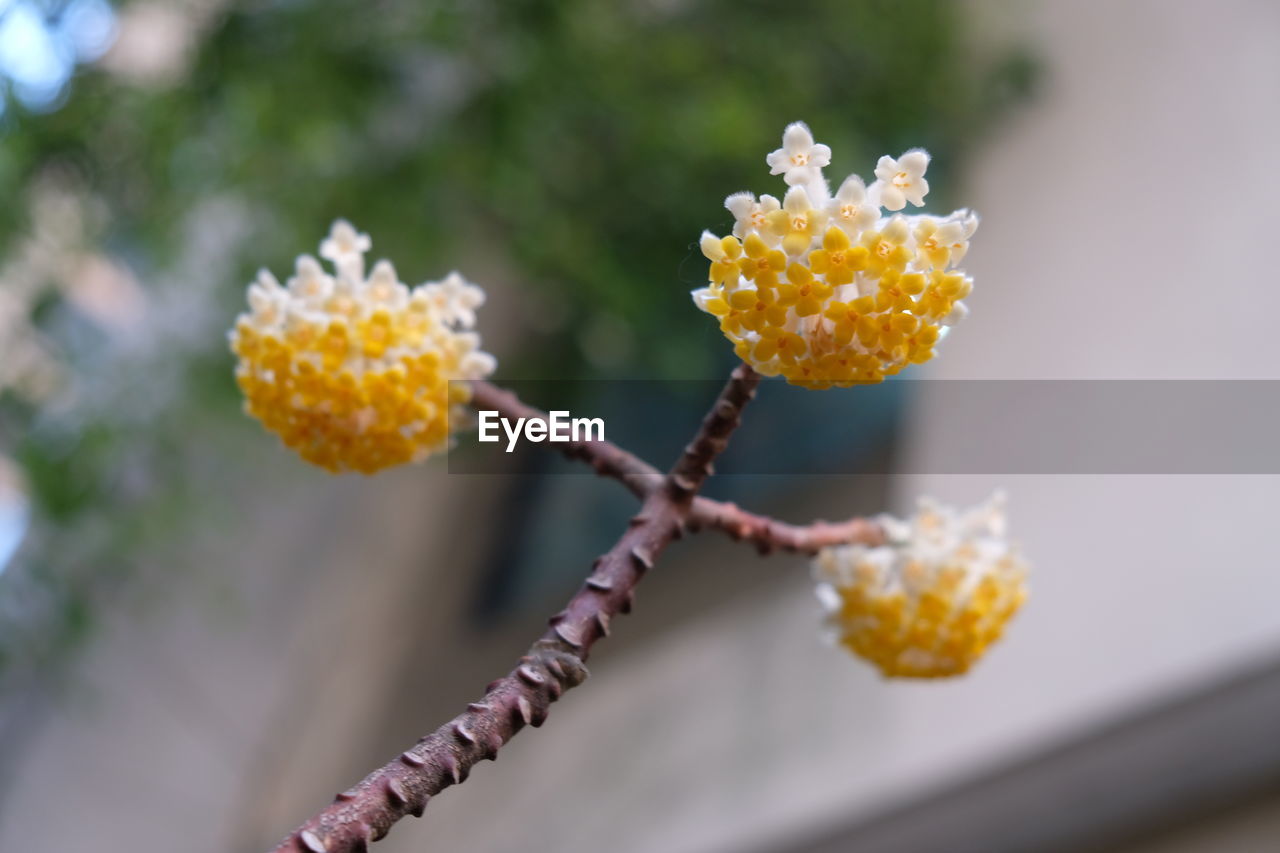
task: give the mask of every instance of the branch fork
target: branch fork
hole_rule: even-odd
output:
[[[490,684],[481,699],[335,799],[333,803],[298,827],[275,848],[276,853],[343,853],[366,850],[369,843],[380,839],[405,815],[421,816],[430,799],[449,786],[462,783],[478,761],[495,759],[500,748],[526,725],[541,726],[555,700],[587,678],[586,660],[594,643],[609,634],[613,618],[631,610],[635,588],[669,543],[689,530],[716,529],[754,544],[761,553],[780,550],[811,554],[828,545],[855,541],[873,544],[884,539],[878,524],[857,518],[840,524],[791,525],[700,496],[699,491],[739,423],[743,409],[754,396],[761,377],[745,364],[737,367],[681,456],[665,476],[646,462],[607,441],[575,442],[557,445],[568,457],[587,461],[598,474],[619,480],[643,501],[640,509],[613,547],[596,559],[588,576],[564,609],[550,618],[547,629],[509,673]],[[472,405],[497,410],[505,416],[548,420],[546,414],[521,402],[514,394],[482,381],[472,382]]]

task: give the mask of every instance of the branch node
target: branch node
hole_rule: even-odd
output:
[[[682,500],[687,498],[692,495],[699,485],[692,477],[682,473],[678,473],[670,476],[668,479],[672,493],[677,499]]]
[[[386,792],[391,803],[398,806],[406,806],[409,802],[409,797],[408,792],[404,789],[403,784],[397,777],[391,777],[386,780],[385,786]]]
[[[609,635],[612,616],[632,611],[636,585],[669,541],[698,526],[728,527],[742,521],[715,502],[695,496],[738,422],[738,411],[751,396],[759,377],[748,367],[739,365],[684,455],[665,477],[651,466],[608,442],[572,446],[569,456],[586,458],[599,473],[618,478],[646,503],[619,542],[593,562],[592,572],[566,608],[549,620],[549,628],[508,675],[487,685],[484,701],[470,703],[463,714],[434,731],[356,787],[337,796],[338,801],[286,838],[276,853],[347,853],[366,850],[369,842],[383,837],[393,823],[407,813],[421,816],[431,795],[448,786],[465,781],[472,765],[482,757],[490,759],[524,725],[539,726],[545,721],[551,702],[589,677],[584,659],[594,641]],[[545,415],[524,405],[511,394],[479,381],[472,384],[474,406],[498,409],[522,417]],[[754,540],[811,542],[820,537],[764,519],[759,528],[744,531]]]
[[[532,667],[527,665],[522,665],[517,670],[518,677],[531,686],[538,687],[546,683],[546,679]]]
[[[642,546],[638,545],[631,548],[631,556],[638,569],[643,572],[650,570],[654,564],[653,556],[649,550]]]
[[[298,834],[298,839],[303,848],[311,853],[327,853],[327,847],[320,837],[310,830],[304,830]]]
[[[578,630],[568,625],[562,624],[557,624],[554,628],[555,634],[566,644],[571,647],[576,649],[582,647],[582,637]]]

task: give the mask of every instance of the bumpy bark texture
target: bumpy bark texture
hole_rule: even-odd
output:
[[[382,838],[396,821],[408,814],[421,815],[430,798],[448,786],[462,782],[477,761],[495,758],[499,749],[526,725],[541,725],[553,701],[588,677],[584,662],[594,642],[608,635],[613,618],[631,609],[635,587],[671,540],[680,536],[689,525],[697,493],[738,424],[741,411],[754,395],[760,376],[742,364],[734,372],[691,443],[666,477],[654,480],[647,465],[626,454],[603,464],[649,485],[631,488],[644,496],[642,507],[614,546],[598,558],[583,585],[511,672],[491,684],[483,697],[458,716],[367,777],[289,835],[275,850],[326,853],[365,850],[369,842]]]

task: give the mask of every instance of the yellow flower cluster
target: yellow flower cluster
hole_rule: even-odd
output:
[[[774,174],[783,174],[790,188],[781,202],[771,195],[734,194],[725,203],[737,221],[731,235],[720,237],[705,231],[699,245],[710,262],[709,285],[693,292],[695,305],[716,317],[739,357],[764,375],[781,375],[794,384],[815,388],[878,382],[910,365],[929,361],[946,328],[965,316],[963,300],[972,290],[972,279],[952,267],[962,259],[979,219],[965,209],[944,218],[927,215],[881,217],[881,207],[897,212],[909,202],[919,207],[929,186],[923,177],[929,156],[917,148],[897,159],[882,156],[870,187],[854,174],[845,180],[833,197],[821,170],[830,162],[830,148],[815,143],[806,125],[794,123],[785,130],[782,148],[766,157]]]
[[[826,607],[835,638],[850,651],[874,664],[886,677],[935,678],[964,674],[1002,634],[1006,623],[1025,601],[1027,565],[1005,538],[1003,500],[999,494],[985,504],[963,514],[922,499],[919,513],[910,522],[884,519],[889,544],[875,547],[848,545],[823,549],[813,563],[819,597]]]
[[[265,269],[248,289],[249,311],[239,316],[229,339],[239,360],[235,376],[245,396],[245,409],[308,461],[334,472],[350,470],[365,473],[420,459],[450,446],[450,422],[466,422],[467,385],[448,380],[484,378],[494,370],[494,358],[480,350],[479,336],[470,330],[485,293],[454,272],[442,281],[406,288],[388,261],[378,261],[366,278],[363,257],[371,245],[368,237],[340,219],[321,246],[320,255],[334,262],[333,276],[314,258],[305,254],[297,259],[295,275],[283,286]]]

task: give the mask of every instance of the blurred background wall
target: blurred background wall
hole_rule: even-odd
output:
[[[566,24],[537,4],[514,4],[522,27],[501,30],[512,67],[486,53],[479,67],[504,69],[500,83],[470,79],[457,56],[409,51],[418,109],[387,98],[377,121],[334,118],[390,85],[362,58],[377,41],[328,42],[335,20],[213,5],[123,7],[113,49],[47,107],[20,103],[13,77],[5,143],[9,174],[39,175],[51,223],[98,236],[63,238],[114,270],[107,306],[168,299],[182,335],[216,336],[236,309],[238,283],[257,265],[309,248],[331,216],[346,212],[371,233],[409,279],[460,265],[491,288],[481,326],[488,338],[546,356],[545,374],[576,364],[593,375],[715,375],[716,336],[674,319],[693,343],[676,357],[646,348],[696,279],[681,261],[698,229],[715,222],[725,188],[764,186],[758,161],[784,122],[816,109],[818,139],[833,142],[839,168],[923,141],[940,163],[940,202],[967,203],[984,214],[968,267],[978,281],[972,315],[929,369],[931,377],[959,378],[1280,379],[1271,333],[1280,298],[1268,271],[1270,221],[1252,207],[1280,191],[1280,15],[1273,3],[816,4],[799,22],[793,13],[740,11],[733,38],[714,39],[717,4],[652,4],[627,9],[636,26],[668,52],[618,51],[618,24],[581,6]],[[806,567],[800,559],[759,560],[747,549],[709,536],[681,544],[641,588],[636,613],[592,656],[592,679],[557,706],[549,721],[429,806],[427,820],[397,826],[382,847],[389,849],[677,851],[1055,849],[1034,831],[1052,816],[1059,849],[1266,850],[1276,846],[1279,771],[1264,762],[1219,769],[1196,793],[1107,812],[1106,789],[1079,781],[1135,767],[1134,790],[1173,790],[1208,770],[1178,749],[1237,754],[1261,710],[1275,708],[1265,675],[1280,656],[1274,477],[917,476],[786,481],[739,478],[732,490],[792,519],[907,508],[919,492],[968,504],[1001,485],[1010,491],[1013,534],[1035,564],[1033,599],[989,658],[957,683],[887,684],[841,652],[822,646]],[[272,441],[237,422],[234,397],[216,388],[228,367],[224,354],[193,355],[181,387],[216,386],[179,417],[164,414],[164,440],[131,441],[138,418],[74,426],[47,414],[48,403],[7,410],[6,448],[36,510],[63,509],[65,528],[35,522],[18,559],[0,580],[6,608],[23,613],[47,606],[24,568],[42,556],[58,593],[79,587],[58,565],[81,566],[93,583],[57,607],[58,643],[38,643],[47,625],[11,618],[6,643],[0,849],[263,849],[319,804],[434,726],[504,672],[598,547],[610,540],[628,502],[587,478],[557,487],[617,518],[559,518],[551,547],[566,566],[496,612],[477,607],[510,518],[510,482],[450,475],[438,464],[370,479],[334,479],[302,469]],[[553,250],[581,244],[550,225],[522,228],[519,212],[541,203],[586,210],[605,177],[556,174],[556,144],[601,153],[622,183],[672,182],[684,198],[669,214],[681,238],[625,230],[667,209],[611,213],[596,235],[635,235],[640,266],[611,260],[610,243],[579,255]],[[126,173],[161,184],[131,194],[94,172],[111,118],[137,103],[169,67],[190,68],[204,123]],[[337,89],[285,123],[280,99],[311,90],[306,79],[242,85],[266,39],[307,56],[308,39],[348,60]],[[483,107],[440,114],[424,161],[406,154],[393,169],[344,172],[331,164],[377,151],[415,148],[418,120],[467,88],[485,91]],[[948,423],[924,392],[909,400],[896,445],[904,470],[924,470]],[[181,471],[181,517],[116,544],[119,520],[96,507],[175,494],[153,485]],[[116,227],[115,205],[148,222],[163,211],[187,217],[183,257],[163,258],[172,231]],[[779,53],[777,27],[826,32],[812,69]],[[27,341],[52,352],[74,352],[48,298]],[[643,130],[602,110],[617,88],[665,122]],[[597,112],[556,114],[543,129],[518,111],[572,102],[576,86]],[[219,280],[198,312],[166,294],[189,294],[198,269]],[[96,440],[118,470],[83,498]],[[670,74],[647,96],[623,85],[650,61]],[[432,37],[477,50],[466,14]],[[32,236],[34,215],[12,224],[15,245],[48,246]],[[66,156],[36,170],[22,146]],[[385,188],[408,179],[427,181],[406,200]],[[240,159],[226,157],[227,139],[258,140]],[[587,283],[602,269],[625,284],[609,291]],[[599,359],[601,341],[627,339],[629,349]],[[295,197],[262,173],[283,168]],[[1032,78],[1042,81],[1029,101],[1012,97]],[[960,86],[949,74],[995,68]],[[129,16],[150,8],[147,27],[130,29]],[[457,210],[464,235],[437,224]],[[441,157],[465,178],[437,178]],[[124,95],[108,75],[135,74]]]

